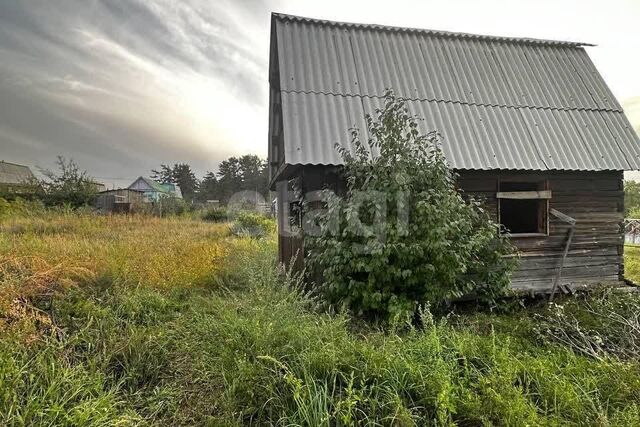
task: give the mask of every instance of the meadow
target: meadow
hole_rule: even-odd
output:
[[[559,301],[553,307],[536,300],[514,300],[500,311],[468,304],[453,307],[443,315],[433,316],[426,307],[412,324],[375,325],[326,309],[317,297],[303,290],[298,280],[277,267],[275,235],[252,237],[233,232],[235,224],[207,222],[196,215],[163,219],[139,216],[97,216],[88,212],[44,210],[33,205],[0,205],[0,425],[182,425],[371,426],[454,425],[640,425],[640,296],[604,291]],[[627,248],[627,273],[640,279],[640,250]]]

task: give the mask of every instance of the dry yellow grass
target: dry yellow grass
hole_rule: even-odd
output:
[[[0,220],[0,329],[28,318],[46,327],[47,318],[37,312],[30,302],[35,298],[50,298],[55,293],[90,280],[106,277],[122,286],[149,286],[159,289],[167,289],[178,286],[183,287],[213,283],[215,276],[225,267],[225,259],[235,246],[244,244],[241,240],[230,236],[228,224],[215,224],[187,218],[159,218],[139,216],[101,216],[67,213],[43,213],[35,216],[14,216]]]
[[[228,234],[228,226],[224,224],[211,224],[196,220],[177,218],[164,219],[138,216],[107,216],[50,214],[39,218],[12,218],[0,223],[0,259],[25,257],[38,258],[50,265],[83,268],[100,275],[108,275],[131,284],[143,283],[147,285],[162,287],[174,285],[178,281],[181,286],[202,282],[213,275],[219,267],[227,249],[221,242]]]

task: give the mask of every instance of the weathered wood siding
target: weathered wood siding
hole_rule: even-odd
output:
[[[519,180],[548,181],[548,189],[553,193],[548,206],[577,219],[576,229],[568,255],[565,261],[560,285],[579,286],[600,283],[619,283],[623,278],[623,250],[624,246],[623,219],[624,200],[623,191],[623,173],[618,171],[596,172],[571,172],[567,171],[549,172],[467,171],[457,171],[460,175],[458,186],[464,193],[483,199],[487,209],[494,220],[498,221],[498,203],[496,197],[499,181]],[[513,242],[518,249],[521,257],[519,270],[514,274],[512,284],[515,289],[537,292],[549,291],[557,272],[566,241],[569,226],[549,214],[549,236],[514,238]],[[339,179],[336,167],[306,166],[297,171],[296,175],[299,179],[303,193],[329,187],[339,193],[344,193],[344,183]],[[295,268],[303,268],[302,254],[304,250],[301,237],[295,236],[279,236],[279,259],[287,265],[292,256],[299,253]],[[282,186],[278,192],[278,226],[284,227],[286,209],[283,202],[286,193]]]
[[[345,194],[345,184],[339,177],[339,168],[332,166],[308,165],[299,169],[295,169],[284,179],[276,183],[277,199],[277,218],[279,234],[278,240],[279,244],[279,259],[286,267],[298,272],[304,268],[304,243],[302,234],[292,235],[288,224],[290,212],[288,203],[292,201],[291,186],[288,180],[297,180],[300,194],[305,195],[326,189],[330,189],[339,194]],[[321,208],[321,202],[307,200],[308,207],[312,209]],[[295,258],[295,265],[291,264]]]
[[[460,171],[459,187],[466,193],[484,199],[488,210],[494,219],[498,218],[496,194],[499,180],[547,180],[552,194],[549,207],[577,219],[576,229],[562,273],[561,285],[579,286],[597,283],[613,283],[622,280],[624,271],[623,262],[623,250],[624,246],[623,221],[624,198],[623,193],[623,173],[618,171],[596,172],[565,172],[525,173],[501,171]],[[512,284],[515,289],[543,292],[550,289],[557,271],[570,226],[549,215],[549,236],[513,238],[513,241],[521,255],[520,269],[514,274]]]
[[[303,239],[301,234],[295,235],[291,232],[289,207],[290,197],[288,190],[288,180],[283,180],[276,183],[277,201],[277,207],[276,205],[277,215],[278,239],[279,261],[284,264],[286,268],[295,271],[301,271],[304,265],[303,252]]]

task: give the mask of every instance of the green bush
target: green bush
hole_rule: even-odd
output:
[[[449,170],[435,133],[420,135],[417,119],[409,114],[404,102],[387,91],[384,107],[377,111],[377,117],[366,116],[370,141],[362,142],[358,130],[352,130],[353,153],[338,147],[343,159],[347,191],[345,198],[326,192],[327,211],[319,220],[320,231],[306,240],[313,277],[321,276],[326,297],[332,304],[345,305],[356,313],[380,315],[387,317],[405,317],[414,313],[419,304],[428,303],[437,306],[449,300],[473,293],[479,298],[492,302],[507,290],[515,262],[506,256],[514,253],[514,248],[499,233],[498,225],[491,220],[479,201],[464,198],[455,188],[456,175]],[[379,155],[372,159],[369,147],[379,150]]]
[[[19,198],[10,201],[0,197],[0,219],[12,217],[32,217],[44,214],[46,210],[42,202],[38,200],[27,200]]]
[[[229,214],[225,208],[218,207],[206,209],[203,213],[201,217],[204,221],[219,222],[224,222],[229,220]]]
[[[275,222],[270,218],[264,215],[252,212],[243,211],[238,214],[231,228],[231,232],[235,235],[239,236],[262,237],[274,231],[275,229]]]
[[[86,171],[82,171],[73,159],[66,160],[63,156],[59,156],[56,162],[59,171],[41,170],[46,179],[39,181],[39,196],[44,203],[49,206],[68,206],[75,208],[85,205],[89,205],[93,203],[97,194],[97,185],[92,178],[88,175]]]
[[[632,180],[624,180],[624,207],[625,217],[630,218],[640,218],[640,183]]]
[[[161,196],[157,201],[152,204],[152,214],[164,217],[169,216],[178,216],[188,214],[194,209],[191,203],[181,198],[170,196]]]

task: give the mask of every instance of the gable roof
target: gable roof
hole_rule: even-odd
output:
[[[334,146],[336,142],[350,148],[349,129],[355,126],[367,137],[364,116],[382,106],[385,88],[392,88],[398,96],[406,98],[409,111],[425,119],[419,124],[423,132],[437,130],[442,136],[444,152],[451,167],[460,169],[563,170],[640,170],[640,143],[620,106],[591,61],[581,43],[520,38],[485,36],[438,31],[325,21],[279,14],[272,14],[270,80],[272,88],[269,163],[334,165],[343,163]],[[282,130],[275,121],[274,111],[281,108]],[[280,151],[273,146],[278,139],[282,139]]]
[[[161,184],[147,177],[139,176],[127,189],[143,190],[164,193],[170,193],[169,189],[165,187]],[[138,183],[142,183],[144,185],[139,185]]]
[[[182,198],[181,188],[175,183],[160,183],[148,177],[140,176],[131,184],[126,188],[128,189],[141,191],[146,192],[154,192],[173,195],[179,198]]]
[[[34,179],[35,177],[34,175],[28,166],[20,165],[3,161],[0,161],[0,184],[7,184],[16,185],[25,184]]]

